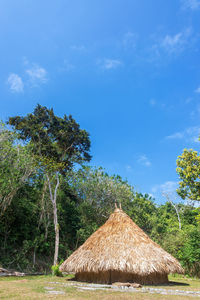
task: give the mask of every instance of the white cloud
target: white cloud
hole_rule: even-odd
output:
[[[180,139],[184,138],[184,132],[177,132],[173,134],[166,137],[166,139]]]
[[[145,154],[143,155],[142,155],[138,158],[137,162],[144,166],[149,167],[151,166],[151,162],[150,161]]]
[[[160,101],[156,100],[152,98],[152,99],[149,100],[149,105],[152,107],[156,108],[160,110],[160,109],[162,110],[166,110],[170,111],[174,109],[174,106],[173,105],[169,105],[165,103],[163,103]]]
[[[16,93],[20,93],[23,92],[24,88],[24,85],[21,77],[18,75],[14,73],[11,73],[8,78],[7,81],[8,85],[9,83],[10,89],[11,91]]]
[[[86,51],[86,47],[83,45],[72,45],[70,48],[71,50],[76,51],[82,52]]]
[[[126,167],[125,167],[127,172],[132,172],[133,169],[132,168],[130,165],[126,165]]]
[[[195,91],[195,93],[200,93],[200,87],[198,87]]]
[[[166,202],[167,201],[172,201],[175,203],[179,203],[183,200],[177,195],[176,189],[177,191],[178,186],[178,182],[176,181],[167,181],[161,184],[158,184],[154,185],[151,189],[152,194],[153,192],[154,197]]]
[[[200,135],[200,127],[196,126],[193,127],[191,127],[187,128],[181,132],[177,132],[173,134],[166,137],[166,139],[171,140],[183,140],[187,142],[189,142],[196,143],[200,141],[198,139]]]
[[[199,119],[200,115],[200,104],[197,104],[195,108],[194,106],[194,109],[192,111],[191,110],[189,114],[191,118],[195,120]]]
[[[47,80],[47,71],[43,68],[36,64],[34,64],[31,68],[27,69],[26,72],[28,75],[30,80],[33,85],[38,85],[40,83],[45,83]]]
[[[183,44],[183,34],[181,33],[179,33],[173,36],[167,35],[166,35],[162,41],[161,43],[161,47],[162,47],[168,51],[172,52],[176,50],[179,45]]]
[[[152,193],[157,193],[158,189],[158,185],[154,185],[151,189]]]
[[[99,60],[98,63],[102,69],[106,70],[117,69],[117,68],[122,66],[123,64],[120,60],[112,59],[102,59],[104,60]]]
[[[10,87],[10,89],[12,92],[19,93],[24,91],[24,86],[32,85],[32,87],[37,86],[42,83],[45,83],[47,80],[47,71],[42,67],[37,64],[34,64],[30,63],[26,56],[21,59],[24,66],[24,71],[28,76],[29,77],[26,76],[22,81],[22,76],[21,78],[18,74],[12,73],[10,74],[7,80],[7,83]]]
[[[182,51],[186,48],[188,43],[188,39],[191,35],[191,28],[187,28],[186,30],[178,33],[174,35],[166,35],[162,40],[160,46],[169,54],[177,53]]]
[[[161,184],[154,185],[151,190],[153,194],[157,193],[161,193],[161,194],[165,192],[166,193],[170,193],[175,192],[178,186],[178,183],[175,181],[166,181],[165,183]]]
[[[166,183],[160,185],[160,188],[162,192],[173,192],[177,189],[178,185],[178,183],[174,181],[169,181],[165,182]]]
[[[189,27],[184,30],[173,35],[167,34],[164,37],[160,38],[156,38],[156,41],[151,48],[151,53],[152,59],[150,60],[157,58],[155,59],[161,58],[164,54],[170,56],[176,55],[181,53],[186,49],[193,46],[193,44],[195,41],[194,36],[192,39],[192,29]]]
[[[196,10],[200,8],[200,1],[198,0],[182,0],[181,3],[182,3],[182,7],[183,9],[187,9]]]
[[[63,66],[59,67],[58,70],[62,72],[69,72],[74,70],[75,68],[75,66],[69,62],[69,61],[65,59],[63,63]]]
[[[127,32],[124,36],[123,41],[123,46],[128,49],[129,48],[135,48],[136,46],[137,36],[138,38],[137,34],[131,32]]]

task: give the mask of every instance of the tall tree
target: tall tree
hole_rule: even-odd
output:
[[[55,115],[53,109],[49,109],[38,104],[33,113],[23,117],[17,116],[9,118],[9,124],[13,126],[21,139],[27,142],[32,147],[32,152],[37,159],[38,163],[38,167],[45,177],[49,188],[49,194],[53,209],[55,240],[54,265],[56,265],[58,260],[59,240],[59,227],[57,209],[57,194],[60,183],[60,176],[71,170],[74,164],[81,164],[86,161],[90,161],[91,157],[89,153],[90,147],[90,142],[89,135],[86,131],[81,129],[78,123],[73,119],[71,115],[68,118],[66,115],[62,118]]]
[[[21,145],[19,140],[18,142],[15,132],[11,131],[2,123],[0,125],[0,215],[2,215],[10,204],[13,198],[17,192],[25,183],[29,179],[30,175],[34,173],[35,169],[34,164],[34,160],[31,155],[29,147]]]
[[[187,199],[193,200],[200,201],[200,156],[197,151],[195,151],[191,149],[189,150],[185,149],[181,156],[178,156],[177,163],[177,172],[180,178],[179,187],[177,191],[180,196],[184,199],[189,198]]]

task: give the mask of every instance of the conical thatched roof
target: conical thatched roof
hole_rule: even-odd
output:
[[[120,209],[115,209],[114,213],[112,213],[106,223],[102,226],[87,239],[85,243],[81,246],[59,267],[62,272],[89,273],[95,273],[111,271],[123,272],[136,275],[140,277],[158,274],[183,273],[184,271],[178,261],[172,256],[162,249],[159,245],[154,242],[131,220],[129,216]]]

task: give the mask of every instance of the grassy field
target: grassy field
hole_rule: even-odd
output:
[[[0,299],[72,299],[76,300],[83,299],[99,299],[108,300],[121,299],[125,300],[132,299],[137,300],[158,299],[162,300],[169,299],[179,300],[186,299],[200,299],[200,297],[179,296],[167,295],[152,294],[148,293],[132,292],[119,292],[111,290],[110,291],[104,290],[106,291],[100,290],[95,291],[81,290],[76,288],[72,286],[67,286],[68,284],[72,284],[72,281],[68,281],[69,277],[65,277],[43,276],[33,276],[31,277],[5,277],[0,278]],[[200,280],[181,277],[172,277],[172,275],[169,279],[174,282],[169,285],[158,286],[154,286],[154,288],[162,289],[196,291],[200,291]],[[58,295],[48,293],[53,292],[58,291],[64,294]]]

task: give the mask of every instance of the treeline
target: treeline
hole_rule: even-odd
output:
[[[154,201],[150,196],[141,194],[134,191],[130,185],[119,177],[112,177],[107,175],[103,170],[97,169],[85,168],[71,174],[70,178],[66,177],[62,178],[61,187],[58,196],[58,213],[60,232],[59,261],[66,258],[69,255],[78,247],[100,226],[105,222],[109,215],[113,210],[115,200],[120,201],[124,210],[151,238],[162,246],[167,251],[180,260],[187,273],[194,276],[200,276],[200,253],[199,249],[200,233],[196,218],[198,211],[192,206],[188,206],[181,204],[177,205],[179,212],[181,224],[181,230],[179,227],[179,221],[175,209],[169,201],[162,205],[156,205]],[[4,213],[0,219],[0,264],[5,267],[21,270],[48,272],[53,263],[54,247],[54,234],[53,218],[51,204],[45,191],[45,182],[41,181],[37,177],[33,177],[20,188],[15,195]]]
[[[51,110],[38,106],[33,115],[29,115],[25,118],[16,118],[11,120],[11,125],[15,124],[15,132],[2,124],[0,130],[0,265],[6,268],[22,271],[34,271],[49,272],[52,264],[55,263],[55,254],[58,249],[58,262],[64,259],[76,249],[100,226],[105,222],[114,208],[115,202],[121,203],[123,209],[133,220],[139,226],[156,242],[180,261],[187,274],[200,277],[200,225],[198,221],[199,210],[192,205],[175,204],[170,200],[162,205],[157,205],[150,195],[139,193],[119,176],[109,176],[103,169],[84,166],[84,162],[89,161],[89,139],[88,134],[80,129],[72,118],[57,118]]]

